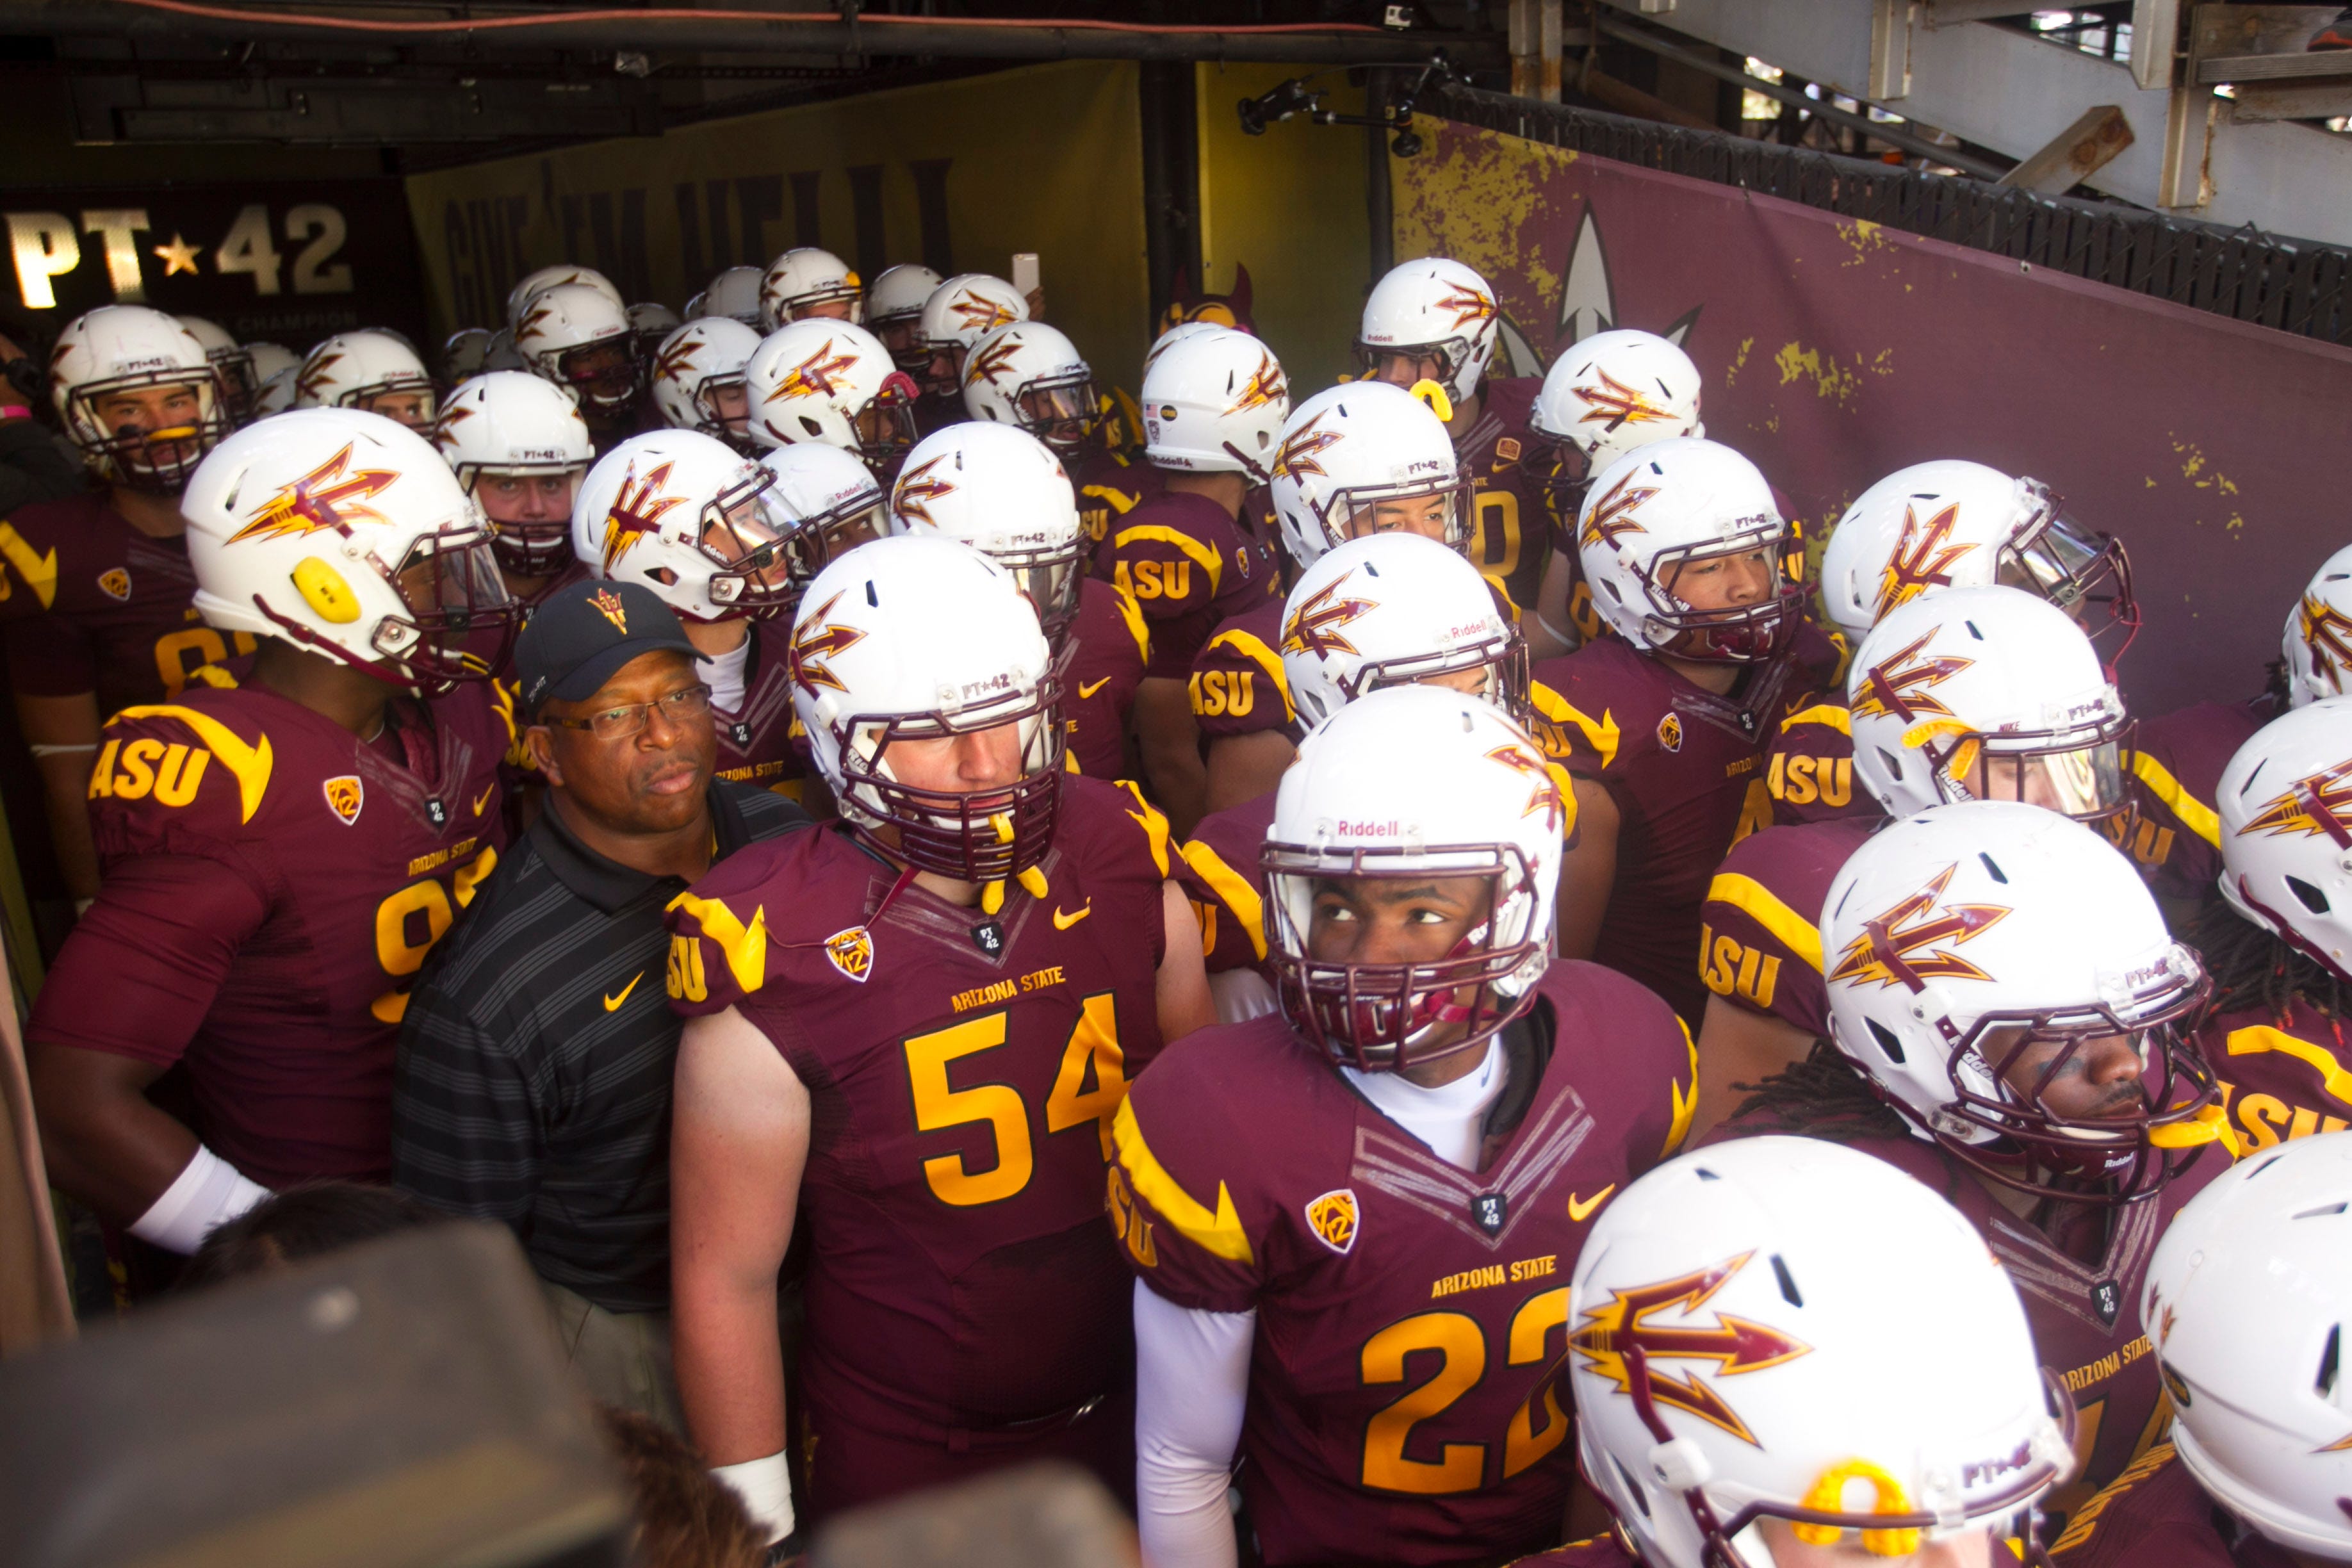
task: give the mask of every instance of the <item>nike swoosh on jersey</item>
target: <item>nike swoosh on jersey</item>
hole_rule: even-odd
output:
[[[1573,1222],[1582,1223],[1616,1190],[1613,1183],[1589,1199],[1580,1200],[1572,1191],[1570,1194],[1567,1206],[1570,1216]]]
[[[480,816],[497,789],[497,784],[493,782],[473,803],[474,815]]]
[[[1112,678],[1103,677],[1091,683],[1081,683],[1078,688],[1078,696],[1081,700],[1088,699]]]
[[[603,999],[605,1010],[609,1012],[616,1011],[626,1000],[636,985],[643,979],[644,972],[640,971],[623,990],[618,995],[606,994]],[[1571,1202],[1571,1212],[1574,1205]],[[1575,1217],[1582,1218],[1580,1215]]]
[[[1053,918],[1056,930],[1066,930],[1087,918],[1091,912],[1091,900],[1079,910],[1066,915],[1057,905],[1055,909]]]

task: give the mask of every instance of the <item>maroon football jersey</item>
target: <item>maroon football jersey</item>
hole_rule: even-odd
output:
[[[1267,730],[1285,730],[1297,739],[1300,726],[1288,692],[1280,650],[1284,600],[1269,598],[1253,604],[1220,626],[1192,661],[1190,686],[1191,707],[1201,733],[1206,739],[1249,734]]]
[[[1876,828],[1877,820],[1847,819],[1773,827],[1750,836],[1733,847],[1710,882],[1702,916],[1700,973],[1707,991],[1745,1010],[1773,1016],[1819,1037],[1827,1037],[1829,1017],[1819,924],[1831,884],[1848,858]]]
[[[1131,592],[1150,628],[1150,677],[1187,679],[1192,661],[1217,626],[1278,592],[1278,574],[1267,545],[1208,499],[1188,492],[1170,492],[1147,500],[1119,520],[1097,552],[1095,570]]]
[[[801,1373],[819,1445],[826,1419],[957,1449],[987,1434],[996,1464],[1021,1432],[1050,1438],[1079,1407],[1126,1386],[1132,1351],[1128,1283],[1098,1219],[1114,1116],[1129,1079],[1159,1053],[1154,974],[1164,948],[1160,893],[1171,858],[1165,821],[1129,786],[1066,776],[1042,900],[1010,883],[998,916],[950,904],[909,880],[880,909],[899,874],[843,827],[793,835],[739,851],[672,906],[669,988],[674,1008],[691,1016],[735,1006],[777,1047],[812,1096],[814,1134],[798,1206],[810,1253]],[[826,1510],[890,1495],[908,1484],[892,1473],[831,1475],[817,1501]],[[1124,1447],[1105,1464],[1114,1477],[1129,1454]]]
[[[1611,636],[1536,667],[1536,735],[1549,756],[1607,789],[1620,814],[1615,880],[1593,957],[1657,990],[1694,1026],[1702,1016],[1706,993],[1693,964],[1709,880],[1734,843],[1772,821],[1769,797],[1760,774],[1762,733],[1777,718],[1795,667],[1787,657],[1751,667],[1732,696],[1717,697]]]
[[[1528,429],[1528,416],[1542,378],[1488,379],[1482,384],[1480,416],[1454,440],[1457,458],[1472,477],[1475,531],[1469,558],[1507,599],[1514,617],[1534,605],[1549,553],[1550,533],[1545,484],[1536,469],[1537,446]]]
[[[272,1187],[318,1178],[387,1180],[394,1041],[413,978],[505,847],[498,770],[509,736],[481,687],[468,687],[425,708],[402,701],[386,735],[366,745],[335,722],[262,687],[193,687],[174,704],[128,708],[106,726],[90,782],[90,813],[104,878],[99,897],[66,942],[29,1026],[34,1039],[186,1067],[200,1138],[250,1177]]]
[[[1089,577],[1082,582],[1079,606],[1069,634],[1076,643],[1062,706],[1067,734],[1068,756],[1074,771],[1097,778],[1115,779],[1133,773],[1127,761],[1127,733],[1136,691],[1150,662],[1149,628],[1134,598],[1116,584]]]
[[[588,566],[574,557],[569,557],[558,572],[529,595],[517,596],[524,621],[554,594],[572,584],[585,580],[593,575]],[[510,686],[517,682],[513,664],[514,644],[509,639],[503,658],[494,674],[497,679]]]
[[[1568,1282],[1590,1221],[1609,1195],[1678,1148],[1695,1102],[1696,1063],[1687,1033],[1656,997],[1595,964],[1559,962],[1540,981],[1536,1010],[1504,1035],[1512,1079],[1489,1115],[1480,1169],[1467,1172],[1438,1156],[1368,1101],[1279,1016],[1201,1030],[1174,1044],[1134,1086],[1119,1121],[1109,1209],[1130,1267],[1160,1297],[1187,1309],[1258,1314],[1238,1477],[1266,1563],[1454,1563],[1538,1550],[1557,1540],[1574,1461],[1563,1376]]]
[[[730,711],[713,705],[712,715],[717,738],[716,777],[751,784],[798,801],[803,783],[803,761],[793,742],[793,684],[788,672],[791,623],[778,617],[754,623],[744,674],[745,689],[740,709]]]
[[[2153,1446],[2106,1489],[2080,1506],[2051,1548],[2053,1561],[2063,1568],[2294,1568],[2294,1559],[2275,1544],[2240,1523],[2201,1489],[2168,1441]]]
[[[1264,967],[1268,947],[1263,908],[1265,879],[1261,851],[1276,811],[1277,792],[1269,791],[1255,798],[1204,816],[1183,846],[1177,875],[1200,920],[1207,972],[1215,973],[1241,968]]]
[[[149,538],[123,518],[102,490],[21,507],[0,524],[0,616],[11,683],[17,691],[38,697],[96,692],[101,717],[134,704],[163,701],[179,695],[196,668],[255,649],[255,639],[247,633],[224,633],[204,623],[191,603],[195,584],[183,537]]]
[[[2343,1130],[2352,1119],[2352,1043],[2340,1025],[2297,997],[2283,1019],[2259,1005],[2217,1015],[2205,1022],[2195,1036],[2199,1048],[2220,1079],[2218,1089],[2246,1153],[2314,1133]]]
[[[2200,904],[2219,898],[2216,883],[2222,868],[2216,794],[2221,774],[2236,751],[2275,714],[2271,698],[2242,702],[2207,702],[2137,722],[2133,741],[2132,791],[2138,816],[2128,848],[2152,889],[2159,897]]]
[[[1875,800],[1854,784],[1850,712],[1840,691],[1814,691],[1790,703],[1790,711],[1775,724],[1768,740],[1765,775],[1776,823],[1808,824],[1847,818],[1874,820],[1884,815]]]
[[[1099,446],[1092,452],[1067,468],[1080,516],[1091,546],[1099,547],[1110,533],[1112,525],[1144,501],[1164,493],[1164,472],[1144,460]]]

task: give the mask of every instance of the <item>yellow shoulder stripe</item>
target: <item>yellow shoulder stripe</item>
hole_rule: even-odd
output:
[[[1538,716],[1557,723],[1573,724],[1599,754],[1601,767],[1605,770],[1613,763],[1622,735],[1610,710],[1596,722],[1543,683],[1531,681],[1529,690],[1531,705]]]
[[[1161,1165],[1144,1140],[1130,1100],[1122,1100],[1114,1121],[1114,1136],[1119,1162],[1135,1192],[1185,1237],[1214,1256],[1255,1267],[1254,1253],[1225,1183],[1219,1182],[1214,1212],[1191,1196]]]
[[[1148,668],[1150,658],[1149,628],[1138,602],[1128,589],[1114,584],[1113,588],[1118,607],[1123,622],[1136,644],[1139,658]]]
[[[2319,1076],[2324,1091],[2342,1104],[2352,1107],[2352,1076],[2331,1052],[2319,1045],[2267,1026],[2252,1026],[2231,1031],[2225,1041],[2228,1056],[2272,1053],[2285,1054],[2312,1067]]]
[[[1748,916],[1817,972],[1823,970],[1823,954],[1819,930],[1754,879],[1737,873],[1718,873],[1708,889],[1707,901],[1727,903]]]
[[[1782,734],[1801,724],[1813,723],[1823,725],[1851,737],[1851,710],[1843,704],[1822,703],[1808,707],[1784,719],[1779,727]]]
[[[175,719],[187,726],[236,778],[240,793],[241,822],[249,823],[261,805],[275,764],[270,742],[265,733],[250,747],[221,721],[182,704],[139,705],[122,710],[108,721],[154,717]]]
[[[1696,1106],[1699,1068],[1695,1043],[1686,1026],[1677,1016],[1676,1022],[1685,1044],[1690,1073],[1690,1087],[1686,1094],[1680,1081],[1670,1081],[1672,1102],[1672,1120],[1668,1137],[1661,1152],[1661,1159],[1671,1157],[1678,1152],[1688,1134]]]
[[[1171,869],[1169,849],[1171,834],[1168,819],[1143,796],[1139,785],[1130,780],[1117,781],[1118,786],[1130,795],[1139,809],[1128,811],[1128,815],[1143,827],[1150,849],[1160,875],[1164,881]]]
[[[1160,524],[1144,523],[1120,530],[1115,536],[1114,548],[1122,548],[1134,541],[1156,541],[1171,544],[1202,567],[1207,576],[1213,596],[1220,588],[1222,574],[1222,554],[1180,531]]]
[[[1097,484],[1083,486],[1080,491],[1082,495],[1106,501],[1117,514],[1123,515],[1140,502],[1140,495],[1131,496],[1114,487]]]
[[[1265,931],[1262,897],[1244,877],[1232,869],[1212,847],[1201,841],[1187,841],[1181,849],[1184,862],[1215,891],[1244,927],[1257,960],[1262,961],[1266,957],[1267,941]]]
[[[665,910],[684,910],[698,921],[701,934],[719,945],[739,988],[747,994],[760,990],[764,982],[764,965],[768,937],[764,922],[764,906],[757,908],[748,926],[722,900],[698,897],[690,892],[680,893]]]
[[[2133,772],[2186,827],[2218,849],[2221,842],[2217,812],[2188,793],[2160,763],[2146,752],[2135,752],[2131,763]]]
[[[1297,712],[1288,689],[1285,668],[1277,653],[1254,634],[1239,628],[1234,628],[1218,634],[1211,639],[1209,647],[1226,646],[1260,667],[1282,700],[1286,721],[1296,721]]]
[[[11,524],[0,521],[0,558],[16,569],[45,609],[53,605],[58,572],[57,561],[58,552],[54,547],[45,553],[37,553]],[[5,597],[5,583],[0,583],[0,597]]]

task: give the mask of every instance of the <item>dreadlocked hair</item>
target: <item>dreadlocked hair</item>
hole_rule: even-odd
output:
[[[2297,999],[2332,1021],[2340,1036],[2352,999],[2343,980],[2327,967],[2283,939],[2245,918],[2225,902],[2214,900],[2193,921],[2189,940],[2200,955],[2215,987],[2208,1016],[2261,1006],[2282,1027]]]
[[[1751,1123],[1739,1129],[1744,1133],[1780,1132],[1844,1142],[1908,1136],[1905,1120],[1877,1095],[1869,1079],[1828,1041],[1816,1039],[1808,1057],[1756,1084],[1736,1083],[1731,1087],[1750,1094],[1733,1113],[1733,1120]]]

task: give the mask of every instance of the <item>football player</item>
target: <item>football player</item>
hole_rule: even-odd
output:
[[[917,324],[915,340],[926,357],[918,376],[923,396],[918,410],[919,426],[925,435],[967,417],[961,391],[966,357],[973,342],[999,326],[1031,319],[1027,300],[1007,280],[986,274],[966,273],[950,277],[937,286],[925,301]]]
[[[1042,322],[1016,321],[994,329],[974,342],[962,373],[962,398],[971,420],[1010,424],[1025,430],[1050,447],[1069,475],[1090,548],[1107,537],[1110,523],[1160,490],[1160,470],[1132,458],[1108,440],[1109,426],[1088,365],[1065,333]]]
[[[627,304],[625,313],[635,340],[635,349],[641,362],[651,363],[660,343],[684,322],[677,312],[657,301],[642,301]]]
[[[676,429],[633,437],[602,458],[582,486],[571,518],[572,549],[597,575],[643,585],[671,607],[698,654],[717,739],[714,775],[768,787],[799,799],[801,765],[793,747],[787,620],[805,575],[795,579],[777,474],[709,435]],[[844,500],[870,514],[880,498],[862,465],[835,451],[851,479]]]
[[[2061,1568],[2284,1568],[2352,1561],[2352,1516],[2342,1500],[2352,1494],[2352,1381],[2341,1373],[2342,1345],[2352,1327],[2352,1237],[2346,1235],[2352,1194],[2352,1138],[2337,1134],[2251,1156],[2208,1186],[2172,1220],[2147,1272],[2143,1319],[2158,1323],[2153,1351],[2176,1406],[2169,1441],[2152,1448],[2107,1490],[2081,1507],[2053,1551]]]
[[[2352,873],[2345,863],[2352,840],[2352,699],[2332,698],[2294,709],[2266,725],[2239,750],[2221,775],[2216,800],[2221,865],[2218,891],[2188,933],[2215,980],[2214,1005],[2197,1036],[2203,1054],[2223,1078],[2224,1102],[2247,1150],[2343,1128],[2352,1117],[2352,1047],[2344,1038],[2344,1020],[2352,1014]]]
[[[901,531],[941,535],[977,548],[1011,572],[1035,606],[1061,675],[1068,764],[1074,772],[1102,779],[1131,778],[1129,736],[1133,698],[1149,662],[1149,636],[1141,613],[1127,590],[1087,574],[1087,546],[1066,471],[1046,444],[1020,429],[972,419],[927,437],[910,454],[892,492],[892,519]]]
[[[842,822],[736,855],[674,906],[669,994],[689,1018],[679,1059],[672,1151],[675,1322],[678,1381],[693,1436],[776,1539],[792,1529],[774,1280],[790,1240],[805,1225],[810,1258],[796,1434],[816,1515],[1038,1457],[1068,1458],[1124,1492],[1132,1478],[1127,1284],[1099,1217],[1114,1112],[1162,1044],[1210,1020],[1196,927],[1171,872],[1168,826],[1132,788],[1066,773],[1051,653],[1015,577],[978,552],[943,538],[892,537],[860,547],[827,566],[803,597],[791,658],[798,714]]]
[[[295,406],[352,408],[380,414],[429,437],[436,416],[436,386],[415,353],[403,339],[381,329],[336,333],[312,348],[303,361],[295,379]]]
[[[759,333],[727,317],[702,317],[682,325],[664,339],[651,357],[650,383],[655,408],[669,427],[696,431],[725,441],[748,456],[757,456],[762,448],[749,434],[749,405],[745,379],[746,366],[761,342]]]
[[[589,431],[572,397],[560,387],[525,372],[488,372],[457,386],[443,405],[432,434],[436,447],[492,527],[492,549],[506,587],[525,616],[553,589],[591,574],[572,549],[571,518],[574,499],[593,457]]]
[[[1536,377],[1487,378],[1499,333],[1500,314],[1493,290],[1477,272],[1457,260],[1431,258],[1398,265],[1376,285],[1365,300],[1355,351],[1364,376],[1410,389],[1425,381],[1442,387],[1446,402],[1438,410],[1475,489],[1475,536],[1470,558],[1521,614],[1536,604],[1549,547],[1545,481],[1528,459],[1535,454],[1527,419],[1541,383]]]
[[[919,264],[903,263],[886,268],[878,274],[866,294],[864,323],[886,346],[898,367],[911,374],[919,375],[929,366],[929,353],[919,339],[919,325],[924,305],[944,279],[934,270]]]
[[[526,313],[530,301],[549,289],[561,285],[585,286],[599,293],[625,312],[628,305],[617,287],[601,271],[573,263],[562,263],[536,269],[517,282],[509,291],[505,303],[505,329],[510,339]],[[493,364],[487,368],[502,368]]]
[[[1615,1535],[1529,1559],[1524,1568],[1983,1568],[2013,1562],[2005,1537],[2042,1563],[2029,1510],[2071,1468],[2074,1406],[2042,1376],[2017,1291],[1964,1215],[1931,1191],[1866,1154],[1810,1139],[1757,1138],[1685,1154],[1631,1184],[1593,1224],[1565,1295],[1580,1466],[1615,1518]]]
[[[812,441],[835,446],[861,458],[886,488],[916,439],[914,382],[897,369],[880,342],[860,326],[820,318],[791,323],[763,339],[744,367],[749,434],[762,449]]]
[[[1108,1213],[1136,1278],[1138,1500],[1144,1556],[1158,1568],[1200,1568],[1234,1563],[1234,1468],[1264,1563],[1497,1562],[1556,1540],[1574,1464],[1556,1383],[1568,1319],[1563,1288],[1591,1216],[1612,1192],[1676,1150],[1695,1085],[1688,1035],[1654,994],[1597,965],[1550,960],[1553,890],[1568,803],[1528,734],[1481,698],[1410,685],[1362,696],[1309,734],[1283,782],[1263,847],[1270,960],[1280,979],[1281,1013],[1178,1040],[1133,1086],[1118,1120]]]
[[[1267,480],[1290,405],[1286,382],[1271,351],[1255,337],[1228,329],[1207,329],[1189,336],[1154,357],[1142,380],[1148,460],[1162,471],[1163,492],[1121,516],[1097,548],[1093,568],[1132,594],[1150,627],[1150,664],[1136,696],[1135,724],[1145,773],[1180,835],[1187,835],[1204,811],[1206,778],[1188,686],[1194,659],[1217,626],[1280,593],[1270,538],[1253,530],[1245,502],[1253,488]]]
[[[1351,541],[1326,552],[1302,574],[1284,610],[1285,632],[1267,634],[1279,647],[1278,679],[1268,685],[1288,723],[1280,733],[1295,755],[1295,740],[1359,696],[1385,686],[1423,682],[1485,698],[1523,725],[1529,710],[1525,648],[1497,595],[1459,552],[1401,529]],[[1265,881],[1258,854],[1276,806],[1277,771],[1261,794],[1206,815],[1183,847],[1186,883],[1202,920],[1204,954],[1223,1020],[1234,1023],[1271,1007],[1268,936],[1264,921]]]
[[[688,320],[706,315],[728,317],[755,330],[762,330],[759,299],[765,277],[761,268],[745,265],[726,268],[714,276],[704,292],[689,302],[685,313]]]
[[[2084,528],[2063,512],[2062,499],[2038,479],[2014,478],[1973,461],[1937,460],[1902,468],[1874,484],[1846,510],[1825,543],[1822,564],[1820,599],[1849,646],[1858,646],[1879,619],[1897,605],[1948,587],[2001,584],[2034,593],[2075,616],[2112,668],[2137,631],[2140,613],[2132,594],[2128,559],[2119,541]],[[1839,682],[1823,683],[1794,703],[1768,738],[1766,781],[1778,822],[1811,822],[1845,815],[1874,816],[1875,804],[1854,793],[1852,744]]]
[[[1863,642],[1848,671],[1857,793],[1884,814],[1900,815],[1971,797],[2026,801],[2104,827],[2130,809],[2123,745],[2128,732],[2125,706],[2087,637],[2062,611],[2019,589],[1990,586],[1950,589],[1894,608]],[[1703,1070],[1697,1128],[1711,1129],[1745,1097],[1741,1088],[1801,1061],[1828,1029],[1819,918],[1831,882],[1855,848],[1886,818],[1850,816],[1768,827],[1736,845],[1710,883],[1702,917],[1699,973],[1710,994],[1698,1040]]]
[[[269,1189],[317,1179],[386,1180],[394,1047],[413,979],[505,844],[498,766],[512,738],[482,692],[488,664],[466,650],[483,630],[514,626],[480,513],[426,441],[380,416],[318,408],[267,419],[221,442],[195,472],[184,501],[199,608],[213,624],[260,637],[250,679],[236,689],[193,686],[176,701],[129,707],[109,724],[89,780],[90,811],[106,874],[100,894],[62,949],[27,1028],[29,1065],[52,1179],[108,1221],[156,1246],[183,1254]],[[143,1092],[174,1065],[184,1068],[194,1118],[184,1124]],[[405,693],[446,691],[464,681],[469,689],[427,703]]]
[[[200,460],[232,427],[216,373],[200,344],[171,317],[140,306],[102,307],[68,323],[49,358],[49,395],[59,423],[97,486],[79,495],[18,507],[0,525],[0,614],[17,719],[41,776],[52,844],[66,886],[78,903],[96,895],[99,879],[85,799],[102,719],[128,706],[173,699],[197,670],[253,648],[252,637],[207,626],[190,604],[196,585],[188,563],[179,496]]]
[[[817,247],[800,247],[786,250],[772,262],[762,277],[759,300],[760,329],[766,333],[796,320],[825,319],[854,323],[863,321],[863,286],[857,273],[835,254]]]
[[[644,369],[624,305],[586,283],[559,283],[531,295],[515,329],[514,344],[527,369],[574,395],[599,455],[639,430],[646,418],[642,405]]]
[[[1973,1221],[2021,1290],[2041,1360],[2081,1405],[2078,1482],[2053,1500],[2054,1511],[2070,1510],[2148,1448],[2169,1415],[2140,1318],[2140,1283],[2157,1237],[2176,1209],[2230,1162],[2203,1145],[2227,1138],[2210,1070],[2180,1032],[2203,1005],[2209,985],[2193,952],[2172,939],[2134,868],[2095,830],[2050,810],[2008,801],[1969,801],[1912,814],[1881,829],[1857,849],[1832,882],[1821,925],[1833,1047],[1770,1079],[1711,1141],[1779,1131],[1822,1137],[1874,1153],[1942,1192]]]
[[[1564,350],[1549,368],[1529,409],[1527,426],[1534,447],[1521,462],[1541,479],[1550,545],[1528,637],[1532,656],[1539,659],[1564,653],[1598,636],[1601,625],[1592,612],[1590,589],[1581,579],[1574,529],[1591,479],[1632,450],[1661,439],[1702,436],[1700,373],[1678,345],[1655,333],[1622,328],[1596,333]]]
[[[184,314],[173,317],[203,346],[218,376],[226,409],[233,424],[242,426],[255,416],[254,401],[261,381],[253,354],[216,323],[201,317]]]
[[[1792,541],[1762,476],[1738,452],[1702,438],[1675,438],[1642,447],[1602,472],[1589,492],[1580,523],[1580,566],[1609,636],[1537,667],[1538,734],[1576,776],[1581,835],[1565,861],[1561,952],[1593,958],[1652,985],[1692,1025],[1701,1020],[1706,994],[1692,964],[1708,880],[1734,842],[1773,818],[1757,772],[1764,735],[1799,684],[1790,648],[1801,592],[1783,571]]]
[[[1303,573],[1328,550],[1350,539],[1391,531],[1415,532],[1466,555],[1471,538],[1470,487],[1442,422],[1423,399],[1379,382],[1334,386],[1292,410],[1277,447],[1269,491],[1287,563]],[[1213,814],[1268,795],[1291,760],[1302,726],[1283,681],[1287,616],[1280,600],[1254,598],[1215,630],[1192,661],[1189,689],[1193,720],[1206,742],[1206,808]],[[1497,589],[1497,604],[1507,617],[1510,608]]]

